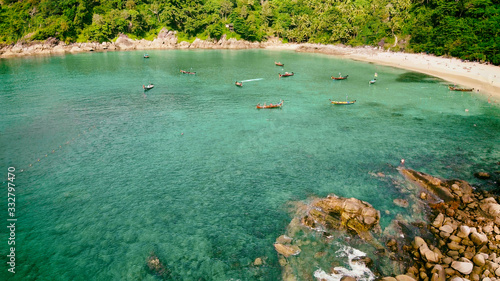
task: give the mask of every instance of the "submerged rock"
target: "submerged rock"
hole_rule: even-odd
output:
[[[253,264],[255,266],[261,266],[263,263],[262,259],[260,258],[256,258]]]
[[[416,171],[402,168],[400,171],[406,178],[426,189],[438,197],[446,202],[449,202],[455,200],[455,198],[449,189],[450,184],[435,177]]]
[[[478,178],[479,179],[487,179],[491,178],[491,175],[489,173],[485,172],[476,172],[475,174],[474,172],[474,177]]]
[[[400,207],[404,208],[408,208],[409,206],[409,202],[407,200],[403,199],[395,199],[393,200],[394,204],[395,204]]]
[[[275,243],[274,246],[275,250],[280,254],[286,257],[292,256],[294,255],[298,255],[301,251],[299,247],[295,245],[285,245],[277,243]]]
[[[163,278],[167,278],[169,277],[171,272],[170,271],[160,260],[153,252],[148,258],[147,261],[147,267],[150,273],[159,277]]]

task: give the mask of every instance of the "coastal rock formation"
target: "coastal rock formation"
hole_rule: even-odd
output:
[[[451,185],[455,184],[455,181],[445,181],[417,171],[406,169],[402,169],[401,172],[406,178],[413,182],[414,182],[433,194],[446,202],[449,202],[455,200],[455,195],[454,197],[450,191]]]
[[[345,257],[349,256],[349,263],[355,264],[357,268],[362,268],[366,270],[356,273],[368,276],[374,274],[367,268],[373,265],[372,259],[364,253],[344,244],[354,239],[362,243],[370,242],[372,251],[380,250],[380,245],[374,241],[371,232],[379,232],[380,212],[373,208],[369,203],[353,198],[343,198],[332,194],[327,197],[312,199],[308,204],[300,203],[295,203],[296,209],[296,215],[287,228],[286,235],[279,236],[274,244],[274,248],[278,254],[279,262],[282,267],[282,280],[312,280],[311,263],[319,263],[324,264],[327,271],[319,270],[313,274],[319,278],[330,278],[331,274],[341,275],[342,280],[356,280],[351,273],[341,274],[344,270],[342,264],[338,264],[340,269],[335,269],[330,259],[337,254],[331,252],[331,248],[338,249]],[[338,239],[347,241],[339,243]],[[328,264],[332,267],[328,271]]]
[[[330,195],[326,198],[313,202],[309,211],[302,219],[302,224],[313,229],[324,231],[328,231],[332,229],[343,229],[357,233],[361,238],[370,238],[368,231],[378,227],[378,225],[380,218],[380,212],[374,209],[369,203],[353,198],[346,199],[334,195]]]
[[[415,277],[415,280],[428,280],[424,276],[433,280],[500,280],[500,225],[500,206],[496,198],[486,191],[476,192],[467,182],[458,180],[442,180],[420,172],[406,169],[399,170],[406,178],[431,192],[443,201],[437,204],[430,204],[431,209],[430,220],[428,228],[435,238],[427,240],[417,236],[411,246],[406,248],[409,254],[413,257],[413,266],[416,270],[408,270],[407,275]]]
[[[136,42],[124,34],[119,34],[119,35],[116,41],[115,40],[115,45],[118,49],[123,50],[135,49],[136,48],[135,44]]]
[[[178,43],[177,32],[163,28],[153,41],[142,39],[138,40],[134,40],[123,34],[119,34],[115,42],[107,42],[99,43],[95,42],[81,43],[74,43],[68,44],[61,42],[55,38],[50,38],[44,41],[21,41],[15,44],[4,46],[0,48],[0,58],[19,56],[42,55],[102,51],[125,50],[140,50],[163,49],[186,49],[190,48],[203,49],[247,49],[264,48],[276,46],[281,46],[284,44],[276,37],[264,42],[251,42],[244,40],[237,40],[234,38],[227,39],[225,34],[218,40],[209,38],[205,40],[197,38],[191,43],[184,41]]]
[[[170,31],[166,28],[162,28],[158,35],[156,39],[153,40],[153,44],[152,45],[156,48],[175,48],[175,47],[177,43],[176,31]]]
[[[396,200],[395,203],[404,207],[407,203],[411,206],[420,205],[421,211],[426,214],[422,222],[407,224],[402,220],[393,222],[400,227],[400,234],[379,233],[380,212],[367,203],[354,198],[343,198],[333,195],[324,198],[312,200],[309,204],[297,204],[297,214],[287,228],[287,235],[278,237],[274,246],[278,254],[283,280],[314,280],[307,268],[319,263],[330,264],[330,270],[314,272],[315,280],[330,280],[330,278],[348,278],[349,274],[342,275],[342,270],[339,271],[336,263],[329,261],[332,256],[326,249],[337,247],[339,237],[349,244],[360,238],[375,250],[360,259],[382,280],[429,281],[462,280],[476,281],[483,280],[500,280],[500,209],[499,198],[485,191],[477,191],[466,181],[441,179],[413,170],[398,168],[399,172],[405,177],[404,185],[411,186],[414,196]],[[376,265],[382,258],[392,264],[393,276],[388,272],[377,271]],[[378,239],[386,242],[377,244]],[[422,197],[421,192],[429,195]]]

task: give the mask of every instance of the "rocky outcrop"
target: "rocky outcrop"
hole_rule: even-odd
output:
[[[466,181],[439,179],[426,174],[402,168],[400,172],[408,179],[436,195],[444,201],[438,204],[431,204],[432,211],[428,228],[435,239],[429,240],[416,236],[410,248],[406,248],[409,255],[413,256],[415,270],[409,270],[407,274],[421,280],[428,280],[424,276],[433,280],[500,280],[500,215],[500,206],[496,198],[486,191],[476,192]]]
[[[119,35],[116,41],[115,42],[115,46],[120,50],[126,50],[135,49],[137,43],[133,40],[131,39],[127,36],[123,34],[119,34]]]
[[[373,208],[369,203],[353,198],[343,198],[332,194],[327,197],[311,199],[307,204],[301,203],[296,203],[296,214],[286,229],[286,235],[282,235],[277,238],[274,247],[278,255],[279,262],[282,267],[282,280],[302,280],[303,276],[310,274],[313,268],[309,265],[323,260],[327,265],[332,263],[327,261],[332,253],[328,253],[329,243],[335,243],[336,237],[349,237],[348,240],[353,239],[361,243],[368,242],[372,246],[372,251],[376,251],[380,245],[374,242],[372,232],[376,233],[380,232],[379,222],[380,218],[380,212]],[[372,274],[368,268],[373,265],[372,259],[358,250],[354,256],[355,249],[348,250],[348,246],[338,244],[334,247],[339,247],[345,251],[350,251],[346,255],[351,257],[351,262],[359,267],[365,267],[367,272],[361,274]],[[321,270],[314,273],[314,276],[324,276],[329,279],[330,274],[339,274],[332,268],[326,272]],[[353,277],[349,274],[339,276],[347,280]]]
[[[128,50],[174,49],[243,49],[270,48],[284,45],[279,38],[273,38],[264,42],[251,42],[243,40],[237,40],[234,38],[227,39],[225,34],[219,40],[211,39],[202,40],[197,38],[191,43],[185,41],[179,42],[175,31],[170,31],[164,27],[153,41],[142,39],[138,40],[134,40],[123,34],[119,34],[115,42],[91,43],[78,43],[66,44],[54,38],[50,38],[44,41],[21,41],[15,44],[4,46],[0,48],[0,58],[4,58],[16,56],[43,55],[71,53],[99,51]]]
[[[416,171],[408,169],[400,169],[401,173],[408,179],[424,188],[428,191],[442,200],[449,202],[457,199],[451,192],[450,189],[450,186],[458,183],[455,181],[444,181],[438,178]]]
[[[152,45],[156,48],[175,48],[175,47],[177,43],[176,31],[170,31],[166,28],[162,28],[158,35],[156,39],[153,40],[153,44]]]
[[[321,231],[327,231],[341,229],[356,232],[360,237],[364,238],[369,237],[368,231],[379,228],[378,224],[380,219],[380,212],[373,208],[369,203],[353,198],[343,198],[333,195],[329,195],[327,198],[318,200],[312,203],[308,212],[302,219],[303,225]]]
[[[13,45],[4,46],[0,50],[0,58],[3,58],[19,56],[42,55],[49,55],[70,53],[89,52],[100,51],[115,50],[120,49],[113,43],[109,42],[97,43],[93,42],[83,43],[77,43],[67,44],[54,38],[50,38],[44,41],[28,42],[20,42]],[[125,39],[121,39],[121,44],[125,44]]]
[[[399,170],[406,180],[405,185],[412,186],[413,197],[394,200],[396,205],[423,213],[427,210],[426,220],[409,226],[400,221],[396,224],[401,228],[401,234],[386,236],[379,232],[380,213],[369,204],[354,198],[342,198],[335,195],[313,200],[308,204],[298,204],[296,216],[287,228],[287,235],[278,237],[274,246],[278,254],[284,280],[299,280],[297,273],[307,277],[307,268],[328,258],[328,254],[323,250],[310,251],[314,243],[326,243],[318,249],[331,248],[328,244],[346,234],[350,234],[347,243],[353,242],[355,238],[366,241],[375,249],[365,259],[379,262],[385,258],[390,260],[394,271],[392,277],[378,272],[379,280],[420,280],[429,281],[464,280],[474,281],[485,280],[500,280],[500,205],[497,197],[485,191],[476,191],[469,183],[459,180],[444,180],[416,171],[400,168]],[[315,275],[318,281],[333,274],[338,277],[338,271],[331,268],[330,271]],[[323,241],[313,234],[306,234],[311,233],[322,233]],[[382,248],[377,245],[377,239],[384,241]],[[421,209],[414,209],[415,205],[419,205]],[[376,268],[369,268],[376,273]],[[371,262],[365,262],[370,267]]]

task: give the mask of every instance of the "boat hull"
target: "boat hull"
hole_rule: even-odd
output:
[[[283,105],[283,101],[278,104],[270,105],[261,105],[259,104],[255,107],[258,109],[268,109],[281,108]]]
[[[331,101],[331,104],[338,105],[350,105],[355,103],[357,101],[355,100],[353,101]]]
[[[462,88],[458,88],[449,86],[449,89],[452,91],[470,92],[471,92],[475,89],[473,88],[468,88],[470,89]]]
[[[292,73],[288,73],[282,74],[279,73],[279,77],[286,77],[293,76],[294,75],[293,71]]]
[[[336,80],[344,80],[348,78],[348,75],[347,75],[343,77],[337,77],[331,76],[331,79]]]
[[[283,105],[276,106],[272,105],[274,106],[256,106],[257,109],[270,109],[281,108],[282,106]]]

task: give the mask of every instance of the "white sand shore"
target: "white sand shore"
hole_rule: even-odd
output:
[[[467,62],[454,58],[437,57],[432,55],[382,51],[372,47],[357,48],[329,45],[303,44],[293,44],[288,46],[283,46],[283,49],[300,51],[305,52],[315,52],[335,55],[361,61],[368,62],[415,71],[437,77],[463,88],[474,88],[474,93],[479,93],[486,96],[491,103],[500,103],[500,67],[492,65],[482,64],[475,62]],[[274,49],[281,47],[268,47]]]

